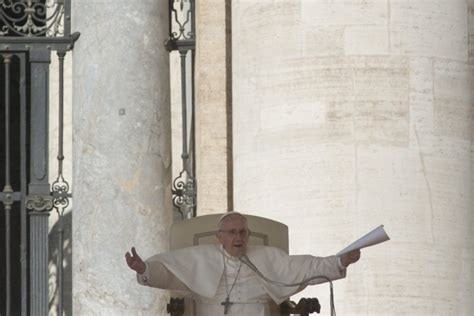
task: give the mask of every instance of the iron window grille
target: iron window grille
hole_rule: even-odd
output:
[[[49,310],[48,289],[48,235],[49,231],[48,216],[54,208],[58,214],[59,230],[58,238],[59,248],[57,263],[58,314],[62,314],[63,288],[62,284],[63,260],[63,224],[64,210],[68,207],[71,197],[69,184],[63,176],[64,100],[64,59],[79,37],[79,33],[71,33],[71,0],[0,0],[0,51],[3,109],[4,126],[1,127],[3,139],[1,149],[2,175],[0,179],[0,208],[3,248],[5,256],[1,256],[3,270],[0,273],[5,290],[5,298],[0,303],[0,315],[48,315]],[[49,99],[49,68],[51,60],[51,52],[56,52],[59,67],[58,94],[58,128],[57,178],[50,185],[48,160],[49,156],[48,121]]]

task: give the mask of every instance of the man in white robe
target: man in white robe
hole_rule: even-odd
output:
[[[261,274],[268,279],[283,283],[296,283],[317,275],[333,280],[345,277],[346,267],[360,258],[360,251],[356,250],[340,257],[316,257],[308,255],[290,256],[278,248],[258,246],[247,246],[249,231],[246,218],[242,214],[235,212],[230,212],[222,216],[218,224],[217,237],[220,245],[204,245],[180,249],[156,255],[143,262],[133,247],[131,255],[128,251],[125,256],[128,266],[136,272],[139,284],[165,289],[190,293],[196,301],[196,315],[203,316],[242,315],[267,316],[272,314],[270,301],[274,301],[277,305],[309,285],[325,282],[323,278],[314,279],[303,285],[287,287],[273,284],[262,279]],[[239,258],[246,256],[254,264],[260,276]]]

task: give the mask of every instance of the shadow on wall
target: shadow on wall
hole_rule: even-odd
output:
[[[63,215],[62,221],[58,220],[51,229],[48,236],[49,250],[49,315],[72,315],[72,212],[69,211]],[[60,269],[58,262],[59,258],[61,255],[63,264],[62,271],[62,311],[58,313],[60,289],[58,282],[58,277]],[[62,232],[62,254],[60,252],[61,230]]]

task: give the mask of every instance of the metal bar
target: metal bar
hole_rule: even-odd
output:
[[[63,95],[64,87],[64,60],[66,53],[65,51],[57,52],[59,63],[59,119],[59,129],[58,150],[58,154],[57,158],[58,162],[58,178],[62,176],[63,169],[62,171],[64,157],[63,152],[63,145],[64,119],[63,115],[64,111],[64,93]],[[57,276],[58,296],[57,315],[62,315],[63,305],[63,230],[63,212],[59,212],[58,208],[59,221],[58,238],[58,259],[57,266],[58,272]]]
[[[11,301],[12,297],[11,292],[11,253],[10,246],[11,226],[10,228],[11,222],[11,208],[4,206],[5,214],[5,247],[6,281],[6,309],[5,311],[7,316],[9,316],[11,311]]]
[[[180,51],[181,69],[181,88],[182,110],[182,154],[183,170],[188,171],[187,161],[189,156],[187,149],[187,117],[186,94],[186,57],[187,51],[185,50]]]
[[[14,192],[8,193],[0,192],[0,201],[8,200],[10,199],[13,201],[21,201],[22,197],[22,193],[20,192]]]
[[[70,36],[71,32],[71,0],[65,0],[64,3],[64,35],[65,37]]]
[[[185,39],[183,40],[168,40],[165,42],[165,46],[167,50],[171,52],[172,51],[176,50],[180,51],[185,50],[194,50],[195,48],[195,39]]]
[[[4,37],[0,36],[0,50],[11,50],[9,51],[18,50],[25,51],[37,49],[47,49],[56,50],[63,49],[72,50],[74,46],[75,41],[79,38],[80,34],[79,32],[76,32],[67,37],[47,38],[49,37]]]
[[[28,276],[27,273],[27,248],[28,244],[27,233],[27,213],[25,201],[27,186],[27,157],[26,142],[27,138],[26,131],[27,126],[26,109],[26,58],[25,54],[18,54],[20,65],[20,128],[21,160],[20,164],[21,190],[22,194],[21,199],[22,200],[21,207],[21,255],[20,259],[21,265],[21,316],[28,316],[27,281]]]
[[[10,128],[10,69],[12,54],[3,54],[3,59],[5,67],[5,187],[10,185],[10,142],[9,138]]]
[[[5,197],[3,201],[5,213],[5,253],[6,275],[6,315],[9,316],[11,313],[11,301],[12,297],[11,288],[11,252],[10,248],[11,226],[11,214],[12,204],[10,192],[11,194],[13,191],[10,182],[10,104],[10,69],[12,54],[3,54],[3,60],[5,68],[5,185],[3,190]]]
[[[196,15],[195,14],[195,1],[193,0],[190,1],[191,20],[191,27],[192,37],[190,37],[194,40],[196,39],[196,35],[195,20]]]
[[[195,152],[196,154],[195,147],[195,84],[194,80],[195,76],[195,50],[191,50],[191,59],[192,57],[191,66],[191,112],[192,110],[191,117],[191,125],[190,142],[191,142],[190,146],[192,161],[191,172],[192,172],[191,176],[196,180],[196,157]],[[192,216],[195,217],[197,216],[197,194],[195,194],[195,199],[194,204],[192,210]],[[195,192],[197,192],[197,182],[198,181],[194,180]],[[193,20],[194,22],[194,17]]]
[[[170,39],[173,38],[172,32],[173,34],[172,23],[172,12],[173,4],[174,0],[169,0],[168,3],[169,6],[168,11],[168,15],[169,33],[169,37]]]
[[[67,37],[0,37],[0,44],[7,44],[11,43],[20,44],[41,44],[45,45],[66,44],[73,44],[79,38],[80,34],[79,32],[76,32]]]
[[[64,107],[64,60],[66,53],[65,51],[59,51],[57,52],[59,63],[59,104],[58,114],[59,116],[59,129],[58,150],[58,154],[57,158],[58,162],[58,171],[62,176],[62,164],[64,159],[63,152],[63,131],[64,119],[63,120]]]

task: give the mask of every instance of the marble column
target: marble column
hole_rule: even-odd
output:
[[[166,292],[140,286],[136,282],[134,273],[125,265],[124,254],[133,245],[144,258],[167,249],[169,244],[169,227],[172,219],[171,194],[169,55],[162,44],[168,36],[168,0],[138,0],[134,1],[112,0],[75,0],[73,7],[73,29],[82,33],[73,53],[73,203],[73,311],[75,315],[162,315],[166,313]]]
[[[235,209],[268,217],[287,223],[290,229],[290,253],[334,254],[354,239],[382,223],[393,240],[363,251],[360,263],[351,267],[346,280],[335,283],[337,312],[346,315],[472,315],[473,310],[472,177],[472,128],[471,71],[468,60],[468,15],[468,1],[380,0],[249,1],[233,1],[233,96],[234,185]],[[327,312],[328,292],[326,285],[307,289],[303,296],[318,296]]]

